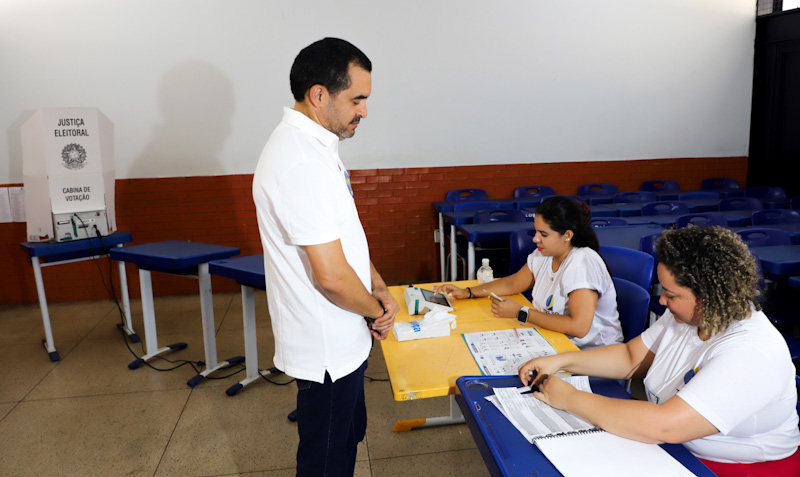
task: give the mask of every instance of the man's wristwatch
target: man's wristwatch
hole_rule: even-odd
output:
[[[518,311],[517,318],[518,322],[522,325],[526,324],[528,320],[529,313],[530,307],[524,306]]]

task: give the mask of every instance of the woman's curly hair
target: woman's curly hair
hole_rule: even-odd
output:
[[[698,304],[696,315],[702,319],[702,328],[712,336],[725,331],[731,323],[750,317],[752,307],[760,311],[760,289],[758,285],[759,279],[755,259],[746,245],[737,234],[719,226],[707,227],[688,226],[683,228],[664,231],[656,245],[658,259],[673,275],[678,285],[688,288],[694,295]]]

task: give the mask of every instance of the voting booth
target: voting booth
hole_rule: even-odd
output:
[[[114,137],[113,123],[98,108],[84,107],[44,108],[37,111],[21,128],[25,209],[27,221],[27,240],[33,242],[55,241],[60,242],[108,235],[116,230],[114,199],[115,194]]]

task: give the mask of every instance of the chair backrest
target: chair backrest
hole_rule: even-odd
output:
[[[657,197],[654,192],[644,191],[628,191],[624,192],[615,193],[613,200],[614,203],[644,203],[657,201]]]
[[[629,281],[621,278],[614,277],[612,280],[616,289],[617,299],[617,305],[624,341],[627,342],[639,335],[644,331],[648,320],[650,296],[648,291]]]
[[[606,195],[612,195],[617,193],[618,189],[616,185],[605,183],[591,183],[589,184],[584,184],[579,186],[578,191],[578,196]]]
[[[510,237],[510,247],[509,274],[516,273],[522,266],[526,264],[528,255],[536,249],[533,239],[536,233],[535,229],[532,227],[518,230],[512,233]]]
[[[551,196],[556,195],[554,191],[551,187],[545,186],[524,186],[515,188],[513,194],[513,198],[524,198],[528,197],[535,198],[537,197],[542,198]]]
[[[658,261],[656,246],[657,239],[661,237],[662,233],[658,231],[658,233],[649,234],[641,237],[640,242],[640,250],[652,256],[654,260],[653,265],[653,273],[652,284],[654,285],[658,283],[657,271]]]
[[[595,217],[590,220],[590,225],[596,228],[600,227],[615,226],[627,226],[628,222],[624,218],[618,217]]]
[[[676,181],[670,180],[652,180],[643,182],[640,189],[644,191],[659,192],[676,191],[680,190],[680,186]]]
[[[792,235],[788,232],[783,230],[767,228],[746,228],[736,232],[749,247],[754,247],[780,245],[792,245]]]
[[[728,221],[726,217],[717,213],[709,212],[704,212],[702,213],[695,213],[682,215],[676,218],[676,228],[681,228],[690,225],[695,225],[701,227],[712,226],[716,225],[728,228]]]
[[[770,201],[782,201],[787,199],[785,190],[779,187],[747,187],[744,192],[746,197],[753,197],[763,201],[763,200]]]
[[[689,214],[689,208],[687,204],[677,201],[656,201],[643,204],[641,212],[642,216],[672,214]]]
[[[727,178],[711,178],[701,181],[701,190],[720,190],[739,189],[739,184],[735,179]]]
[[[733,210],[760,210],[764,208],[760,200],[752,197],[735,197],[731,198],[725,198],[720,200],[719,207],[720,211]]]
[[[444,200],[448,202],[463,201],[488,201],[488,195],[485,190],[479,189],[458,189],[447,192]]]
[[[650,254],[640,251],[617,246],[601,245],[599,248],[599,252],[610,269],[612,276],[624,279],[641,286],[644,290],[649,290],[653,281],[654,265],[654,258]]]
[[[494,210],[482,210],[475,213],[473,223],[477,224],[493,222],[526,222],[526,215],[524,211],[517,209],[496,209]]]
[[[777,224],[800,223],[800,212],[789,209],[763,209],[752,212],[751,216],[752,224],[755,225],[772,225]]]
[[[684,193],[678,195],[678,200],[708,199],[720,199],[720,195],[718,192],[710,191],[696,191],[692,192],[688,192]]]
[[[499,209],[499,204],[495,202],[487,201],[468,201],[464,202],[453,204],[453,212],[469,211],[473,211],[490,210]]]

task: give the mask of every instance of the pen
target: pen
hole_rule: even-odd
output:
[[[504,301],[504,298],[502,298],[497,295],[493,292],[488,291],[484,289],[482,291],[486,292],[492,297],[496,299],[501,302]]]
[[[520,339],[519,334],[517,328],[514,328],[515,333],[517,341],[518,342],[520,342]]]

